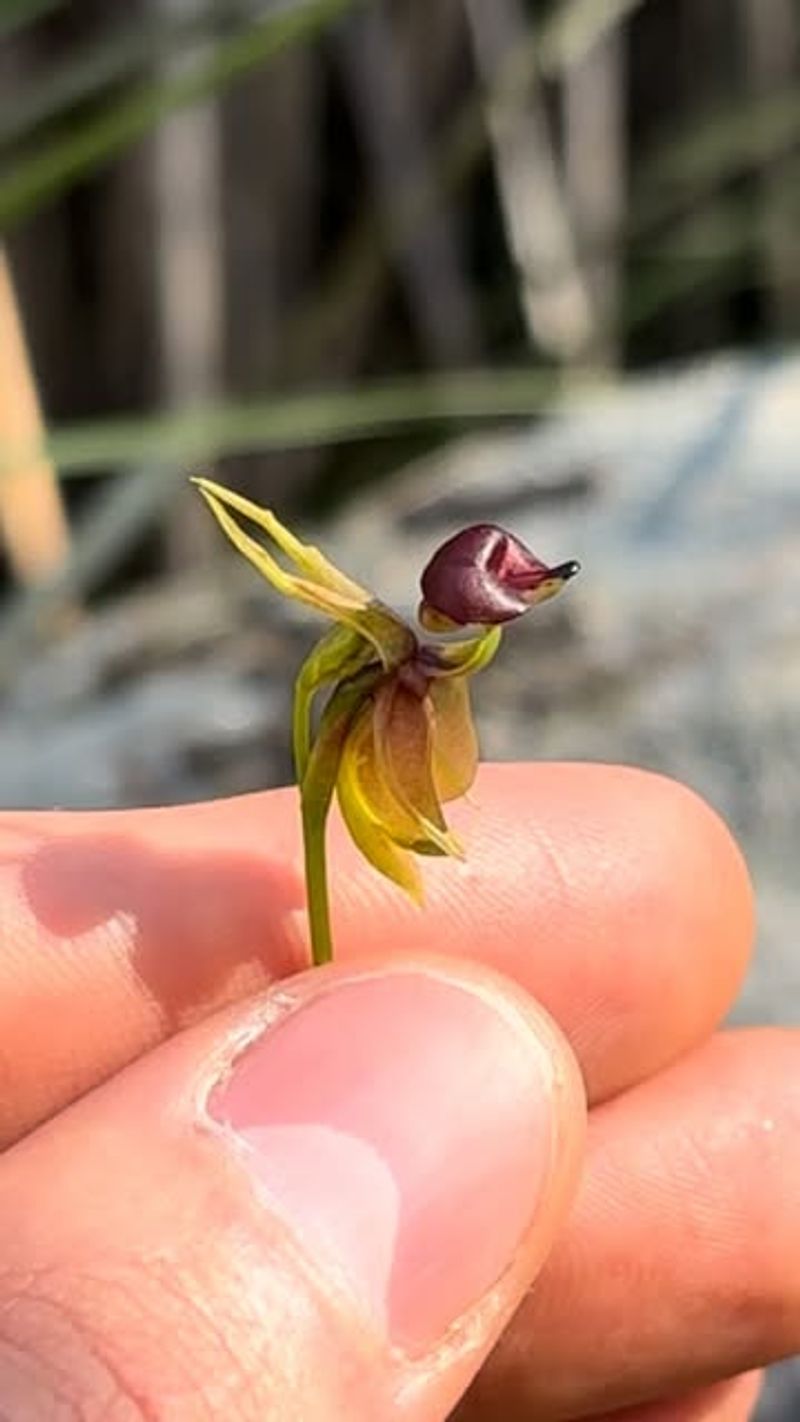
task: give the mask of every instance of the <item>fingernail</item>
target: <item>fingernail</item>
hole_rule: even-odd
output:
[[[391,1342],[412,1354],[425,1352],[500,1279],[534,1218],[551,1159],[554,1114],[550,1057],[526,1016],[497,989],[480,990],[422,971],[400,971],[328,983],[274,1024],[240,1058],[209,1101],[210,1113],[237,1134],[261,1193],[323,1271],[351,1292]]]

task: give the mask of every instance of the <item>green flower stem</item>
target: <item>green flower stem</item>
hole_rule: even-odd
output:
[[[317,966],[332,961],[333,953],[327,881],[326,824],[327,810],[304,802],[302,815],[307,899],[307,907],[313,964]]]
[[[311,748],[304,775],[300,783],[301,811],[304,847],[307,906],[313,964],[318,965],[331,961],[333,956],[327,879],[326,824],[346,737],[356,713],[382,674],[380,669],[369,669],[337,686],[322,716],[318,734]]]

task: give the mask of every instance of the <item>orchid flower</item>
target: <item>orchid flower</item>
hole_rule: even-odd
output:
[[[420,631],[329,562],[317,548],[300,542],[271,512],[206,478],[193,479],[229,540],[278,591],[328,617],[333,624],[304,661],[296,681],[293,716],[293,751],[301,805],[309,923],[313,961],[318,964],[332,959],[325,839],[327,817],[334,795],[353,841],[372,866],[400,886],[417,902],[422,903],[422,882],[414,855],[463,856],[463,848],[446,823],[442,805],[467,793],[477,772],[478,746],[470,709],[468,677],[492,660],[500,643],[501,625],[556,594],[580,568],[574,560],[551,567],[538,560],[515,536],[492,524],[480,524],[464,529],[439,547],[421,576]],[[241,526],[239,518],[266,536],[267,546]],[[315,697],[326,693],[320,715],[314,715]]]

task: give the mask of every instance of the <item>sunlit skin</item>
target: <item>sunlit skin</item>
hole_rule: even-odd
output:
[[[0,1399],[13,1422],[44,1422],[56,1416],[206,1419],[395,1418],[441,1422],[462,1392],[458,1421],[609,1418],[636,1422],[744,1422],[758,1387],[751,1370],[800,1348],[796,1202],[800,1195],[800,1039],[790,1030],[717,1031],[743,979],[752,937],[752,895],[741,859],[720,821],[692,794],[658,777],[604,766],[482,767],[470,800],[452,807],[453,827],[468,851],[465,864],[425,860],[427,907],[423,914],[363,860],[334,815],[330,839],[337,962],[296,978],[309,960],[296,792],[278,791],[202,806],[105,814],[8,814],[2,818],[0,981],[0,1272]],[[548,1210],[521,1240],[468,1362],[443,1345],[413,1364],[377,1344],[331,1283],[311,1270],[223,1153],[208,1148],[194,1126],[196,1088],[274,990],[328,991],[361,970],[390,974],[400,962],[425,968],[432,952],[466,980],[493,968],[552,1013],[580,1067],[590,1101],[588,1145],[581,1159],[582,1107],[570,1092],[556,1108],[562,1155]],[[525,1299],[473,1386],[469,1380],[504,1319]],[[412,1062],[442,1024],[424,1019]],[[577,1201],[565,1222],[558,1201],[571,1195],[578,1177]]]

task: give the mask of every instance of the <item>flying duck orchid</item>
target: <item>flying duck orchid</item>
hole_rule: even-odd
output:
[[[318,964],[332,959],[325,844],[325,823],[334,794],[352,839],[367,861],[422,903],[422,882],[414,855],[464,855],[458,839],[447,827],[442,805],[467,793],[477,770],[478,750],[469,701],[468,677],[492,660],[500,642],[502,625],[555,594],[579,571],[574,560],[551,567],[538,560],[515,536],[492,524],[478,524],[458,532],[436,551],[421,576],[420,631],[329,562],[317,548],[299,541],[271,512],[206,478],[193,479],[229,540],[277,590],[327,616],[333,623],[305,660],[296,679],[293,715],[293,751],[301,805],[309,923],[313,961]],[[239,518],[266,536],[266,545],[243,527]],[[320,714],[314,715],[314,701],[321,692],[326,696]]]

